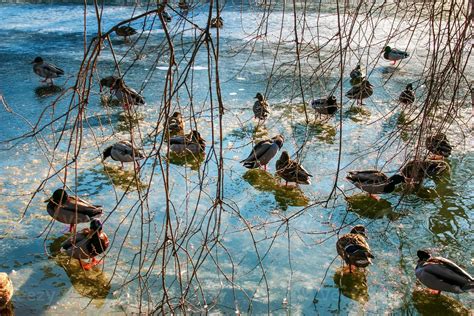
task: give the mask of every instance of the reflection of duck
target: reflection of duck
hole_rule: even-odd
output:
[[[266,170],[266,166],[275,155],[276,155],[283,145],[284,139],[282,135],[278,135],[270,139],[266,139],[259,142],[253,147],[252,151],[249,156],[245,159],[241,161],[245,167],[250,169],[262,167],[263,165]]]
[[[109,245],[109,240],[107,235],[103,232],[102,223],[97,219],[93,219],[90,224],[90,228],[86,228],[72,236],[61,245],[61,251],[65,252],[69,256],[79,260],[80,265],[86,270],[89,270],[96,265],[100,263],[95,257],[106,251]],[[83,264],[82,259],[91,259],[91,262],[87,264]]]
[[[422,290],[414,290],[412,294],[412,298],[413,304],[420,315],[470,315],[470,310],[458,301],[453,298],[449,296],[442,295],[438,295],[434,296]]]
[[[344,273],[344,269],[337,269],[334,275],[333,279],[335,284],[340,290],[343,295],[355,301],[362,303],[368,302],[369,298],[366,271],[356,271],[353,273]]]
[[[4,310],[5,310],[9,309],[9,305],[14,292],[13,285],[10,279],[7,274],[2,272],[1,274],[0,272],[0,314],[4,316]]]
[[[336,244],[337,254],[343,259],[345,263],[349,265],[349,271],[352,272],[352,266],[364,268],[371,264],[371,260],[375,257],[370,253],[370,248],[366,240],[367,236],[365,227],[361,225],[355,225],[349,233],[344,235],[339,238]]]
[[[104,300],[110,292],[111,286],[108,276],[100,269],[93,269],[86,271],[83,270],[77,260],[70,260],[70,258],[67,254],[60,252],[61,244],[68,239],[64,236],[61,236],[53,241],[49,247],[55,261],[58,265],[64,269],[74,288],[79,294],[85,297],[96,300],[95,303],[100,307],[104,302]]]
[[[378,197],[374,194],[389,193],[394,191],[396,185],[405,181],[404,177],[399,174],[392,175],[391,177],[387,177],[384,173],[376,170],[366,170],[362,171],[349,171],[346,179],[363,191],[368,192],[371,197],[378,199]]]
[[[93,219],[101,216],[103,212],[102,206],[93,205],[86,201],[85,201],[78,197],[73,197],[68,195],[64,189],[58,189],[53,193],[52,197],[46,200],[47,204],[47,213],[57,221],[70,225],[70,231],[72,231],[75,225],[79,223],[85,223],[89,222]]]
[[[259,120],[264,120],[268,117],[269,111],[269,103],[261,93],[257,93],[255,97],[258,100],[254,102],[253,108],[254,118],[258,119]]]
[[[440,159],[448,158],[451,154],[452,150],[452,146],[450,145],[449,141],[444,133],[437,133],[436,135],[430,136],[426,138],[425,143],[426,148],[435,156],[431,157],[433,159],[442,160]]]
[[[459,293],[474,292],[474,278],[452,261],[442,257],[432,257],[431,254],[423,250],[418,250],[417,255],[419,259],[415,271],[416,276],[418,280],[430,289],[435,290],[439,294],[443,291],[454,293]]]
[[[291,160],[289,155],[287,151],[283,151],[280,157],[276,163],[276,174],[278,175],[286,181],[286,185],[289,182],[293,182],[297,184],[311,184],[311,179],[309,178],[313,176],[307,172],[303,167],[303,166],[296,161]]]
[[[346,198],[348,209],[353,212],[364,218],[375,219],[387,218],[390,220],[395,220],[399,218],[405,214],[399,213],[394,211],[390,202],[382,198],[376,200],[369,198],[364,194],[357,194]]]
[[[251,169],[246,172],[243,177],[246,181],[256,189],[263,192],[271,192],[275,194],[275,199],[280,206],[285,209],[289,206],[305,206],[308,204],[309,200],[299,188],[295,187],[286,187],[279,185],[278,181],[270,174],[266,171],[258,169]]]

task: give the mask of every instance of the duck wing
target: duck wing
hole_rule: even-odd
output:
[[[364,171],[350,171],[346,177],[349,181],[353,182],[357,182],[365,184],[378,184],[386,182],[388,178],[385,174],[379,171],[375,170],[366,170]]]
[[[52,64],[47,63],[43,63],[42,66],[43,69],[47,72],[56,74],[58,76],[64,75],[64,71],[58,67]]]
[[[434,257],[426,260],[425,270],[431,273],[440,277],[444,277],[450,280],[462,282],[463,283],[457,283],[462,285],[466,283],[466,280],[472,282],[474,281],[474,278],[467,272],[452,261],[448,259],[440,257]]]
[[[254,168],[258,167],[258,161],[267,154],[268,151],[272,149],[273,141],[269,139],[267,139],[259,142],[253,147],[252,151],[247,158],[239,162],[245,164],[243,165],[249,168]]]
[[[145,157],[142,154],[137,148],[133,147],[131,143],[127,141],[122,141],[115,144],[114,143],[113,149],[115,152],[116,150],[118,154],[122,156],[131,157],[129,158],[135,157],[135,159],[140,159]]]
[[[78,197],[69,197],[67,202],[63,204],[61,204],[62,209],[68,211],[76,212],[76,208],[79,214],[86,215],[90,217],[90,218],[95,217],[102,215],[103,211],[102,207],[101,206],[93,205],[86,201]]]

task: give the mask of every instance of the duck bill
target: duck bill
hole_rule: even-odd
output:
[[[45,203],[49,203],[51,200],[51,198],[47,198],[49,199],[42,201]]]

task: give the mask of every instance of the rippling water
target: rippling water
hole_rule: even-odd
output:
[[[466,145],[460,135],[469,130],[471,112],[467,104],[460,115],[463,126],[453,124],[448,134],[455,144],[454,154],[449,159],[451,174],[435,180],[427,180],[419,192],[405,196],[400,191],[387,195],[378,203],[369,200],[343,179],[347,170],[381,167],[389,173],[396,171],[406,158],[403,137],[378,153],[370,148],[396,128],[399,111],[394,100],[407,83],[418,79],[427,38],[419,38],[408,46],[415,56],[395,70],[384,61],[375,59],[381,50],[377,47],[366,53],[370,56],[370,79],[377,91],[366,103],[365,112],[347,112],[351,102],[343,98],[344,114],[324,123],[317,123],[310,112],[311,123],[306,126],[303,108],[293,81],[294,55],[289,42],[282,45],[279,58],[281,82],[271,83],[269,97],[272,106],[270,119],[256,132],[251,109],[256,92],[265,91],[281,20],[279,11],[270,16],[268,39],[249,56],[253,47],[241,47],[263,13],[229,5],[223,12],[226,27],[221,30],[220,68],[225,109],[223,137],[225,165],[224,195],[229,206],[222,214],[222,242],[233,258],[232,265],[224,251],[214,254],[224,272],[234,272],[235,288],[219,274],[210,258],[200,269],[199,278],[208,300],[220,294],[217,302],[208,302],[214,312],[232,313],[237,308],[244,312],[265,313],[268,308],[278,314],[288,311],[299,314],[374,313],[467,314],[474,302],[471,295],[449,295],[433,298],[421,291],[414,278],[417,248],[429,248],[460,263],[472,273],[474,198],[472,136]],[[62,128],[71,132],[72,122],[59,121],[33,138],[4,143],[29,131],[44,111],[40,126],[67,110],[68,97],[48,108],[55,96],[45,95],[29,63],[38,55],[62,67],[67,74],[56,83],[70,85],[83,57],[83,8],[79,6],[47,5],[0,5],[0,89],[12,110],[27,120],[1,109],[0,194],[0,270],[9,272],[16,289],[13,303],[17,313],[61,313],[83,309],[87,312],[133,312],[138,305],[136,281],[121,288],[140,245],[139,212],[134,208],[137,192],[130,192],[115,211],[114,206],[133,179],[132,169],[121,170],[112,162],[100,163],[100,148],[127,136],[128,125],[119,108],[103,107],[98,99],[99,87],[94,85],[85,117],[83,147],[76,169],[70,168],[70,186],[97,204],[102,204],[109,215],[105,229],[114,240],[102,271],[81,272],[75,261],[68,265],[68,259],[54,254],[63,239],[62,225],[55,225],[50,232],[39,237],[50,221],[42,201],[62,183],[55,176],[32,201],[23,219],[19,222],[30,197],[44,178],[55,173],[48,167],[50,158],[58,168],[67,149],[67,142],[61,142],[53,160],[50,151]],[[303,165],[314,175],[313,184],[296,189],[282,187],[273,176],[274,166],[271,162],[269,173],[245,169],[237,162],[249,154],[251,137],[275,136],[278,132],[285,136],[284,149],[293,154],[309,135],[302,156]],[[176,213],[173,217],[185,228],[195,212],[197,218],[204,217],[212,202],[217,176],[215,158],[211,157],[204,181],[204,193],[198,205],[199,166],[180,161],[170,161],[170,197]],[[143,86],[148,106],[138,109],[143,136],[152,131],[161,104],[163,81],[167,68],[166,56],[156,65],[152,49],[126,74],[127,84],[138,89]],[[342,224],[363,223],[368,227],[371,246],[376,257],[369,269],[349,275],[341,273],[341,261],[336,256],[334,231]],[[210,146],[211,134],[207,79],[208,73],[207,56],[204,51],[197,56],[193,69],[193,106],[203,110],[195,115],[200,131]],[[159,173],[148,183],[153,166],[151,159],[143,169],[143,188],[150,187],[148,221],[153,232],[150,245],[164,238],[160,231],[165,215],[165,194]],[[303,76],[309,99],[327,92],[338,79],[338,64],[323,78],[312,78],[310,58],[304,65]],[[343,151],[339,184],[349,198],[347,202],[342,195],[325,205],[315,203],[327,198],[333,187],[337,166],[341,118]],[[129,7],[109,7],[104,10],[104,30],[129,17],[133,9]],[[329,11],[320,15],[319,35],[326,36],[334,31],[335,15]],[[98,62],[102,77],[112,70],[112,55],[106,51]],[[156,48],[163,38],[163,31],[157,26],[151,30],[149,47]],[[88,41],[96,32],[93,10],[89,8],[87,23]],[[183,94],[179,106],[191,126],[189,99]],[[376,39],[383,38],[391,22],[388,18],[374,34]],[[203,7],[194,13],[193,22],[204,24],[206,11]],[[189,252],[200,247],[201,239],[198,234],[186,245]],[[129,48],[113,37],[116,53],[122,56]],[[244,222],[257,226],[252,237],[244,228]],[[146,85],[141,79],[153,66],[155,70]],[[466,75],[473,79],[474,68],[471,60]],[[277,220],[294,215],[288,226]],[[282,31],[287,41],[291,40],[289,26]],[[405,47],[409,39],[400,38],[396,44]],[[144,139],[144,149],[151,150],[151,140]],[[346,66],[345,74],[357,63],[355,59]],[[174,18],[170,29],[182,27]],[[342,90],[347,91],[351,85],[345,79]],[[315,30],[315,23],[309,15],[310,30]],[[191,39],[192,31],[186,30],[184,39]],[[155,282],[153,291],[160,292],[160,284]],[[189,273],[184,262],[181,275]],[[267,303],[266,281],[271,296]],[[204,306],[194,306],[193,310],[204,310]],[[264,282],[259,259],[265,270]],[[252,238],[257,240],[258,256]],[[124,241],[129,224],[132,228]]]

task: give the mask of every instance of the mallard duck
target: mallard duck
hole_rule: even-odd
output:
[[[258,100],[254,102],[253,109],[254,116],[255,118],[260,120],[264,120],[268,117],[269,111],[269,103],[261,93],[257,93],[255,97]]]
[[[408,83],[404,91],[402,91],[399,97],[399,102],[405,105],[410,105],[414,103],[415,98],[415,94],[413,90],[413,87],[411,83]]]
[[[459,293],[474,292],[474,278],[455,263],[445,258],[439,257],[432,257],[431,254],[423,250],[418,250],[417,255],[419,259],[415,271],[416,277],[424,285],[440,294],[442,291],[454,293]]]
[[[396,61],[404,59],[409,57],[409,55],[407,52],[396,49],[395,48],[393,49],[389,46],[387,46],[384,48],[384,52],[383,57],[387,60],[392,61],[392,65],[396,63]]]
[[[219,17],[215,17],[211,19],[211,28],[221,28],[223,27],[223,23],[224,23],[223,19],[220,15]]]
[[[65,252],[69,256],[79,260],[80,264],[85,270],[89,270],[101,262],[96,259],[99,254],[104,253],[109,246],[109,241],[108,237],[103,230],[102,223],[97,219],[93,219],[90,224],[90,228],[86,228],[79,232],[78,232],[65,241],[61,246],[61,252]],[[85,264],[81,261],[84,259],[91,259],[90,263]]]
[[[168,129],[169,133],[171,136],[180,135],[184,135],[184,121],[182,116],[180,112],[174,112],[172,116],[169,117],[168,122]]]
[[[350,74],[351,82],[350,80],[351,85],[355,85],[360,84],[360,82],[364,79],[366,75],[365,70],[360,64],[356,64],[358,65],[350,72]]]
[[[200,154],[204,153],[206,144],[204,139],[203,139],[198,131],[194,130],[188,134],[183,136],[174,136],[170,138],[170,150],[177,154]]]
[[[356,85],[351,88],[346,94],[346,96],[350,99],[356,99],[362,106],[362,100],[371,96],[374,92],[373,87],[369,81],[365,79],[358,85]]]
[[[296,161],[291,160],[289,155],[287,151],[283,151],[280,157],[276,163],[276,173],[282,178],[286,181],[286,186],[288,182],[293,182],[297,184],[311,184],[310,178],[312,175],[307,172],[303,167],[303,166]]]
[[[400,183],[405,182],[405,178],[399,174],[392,175],[391,177],[387,177],[384,173],[376,170],[366,170],[362,171],[349,171],[346,179],[360,189],[368,193],[370,197],[378,200],[376,194],[389,193],[393,192],[396,185]]]
[[[135,105],[145,105],[145,99],[137,92],[133,89],[129,87],[125,84],[123,79],[113,76],[102,78],[100,82],[101,87],[105,86],[110,88],[111,93],[120,101],[125,108]]]
[[[321,115],[333,115],[338,109],[337,100],[335,96],[332,95],[326,98],[316,99],[311,101],[311,105],[314,110]]]
[[[47,211],[51,217],[60,222],[70,225],[70,230],[71,232],[77,223],[84,223],[89,222],[93,219],[99,217],[103,214],[103,210],[101,206],[93,205],[77,197],[70,197],[64,189],[57,189],[50,198],[45,201],[47,203]]]
[[[119,161],[123,167],[123,162],[132,162],[137,163],[137,161],[146,157],[128,141],[120,141],[106,148],[103,152],[103,160],[109,157],[116,161]]]
[[[444,133],[438,133],[433,136],[426,137],[425,144],[426,148],[434,155],[430,159],[439,160],[447,158],[451,155],[452,150],[452,146],[450,145],[449,141]]]
[[[138,33],[137,32],[136,29],[130,26],[125,25],[125,26],[116,27],[115,32],[118,36],[120,36],[124,37],[124,41],[127,42],[130,40],[127,38]]]
[[[163,11],[162,13],[163,19],[166,20],[164,21],[168,23],[172,21],[172,17],[167,11]]]
[[[405,178],[408,183],[408,180],[418,183],[422,181],[425,176],[431,177],[435,177],[440,175],[451,168],[447,162],[443,160],[438,160],[426,159],[424,160],[412,160],[407,163],[403,167],[400,172]]]
[[[343,259],[345,263],[349,265],[349,271],[352,272],[352,266],[360,268],[364,268],[371,264],[371,260],[375,257],[371,254],[369,246],[366,239],[367,235],[365,227],[361,225],[355,225],[349,233],[344,235],[339,238],[336,244],[337,254]]]
[[[44,62],[42,58],[37,56],[31,64],[33,64],[33,71],[39,76],[45,78],[42,82],[46,82],[50,84],[51,85],[53,85],[53,78],[57,78],[63,75],[64,75],[64,71],[58,67],[52,64]]]
[[[179,9],[185,14],[187,14],[189,10],[189,6],[186,2],[185,0],[180,0],[178,4]]]
[[[266,171],[266,166],[282,147],[283,145],[284,139],[282,135],[278,135],[270,139],[266,139],[259,142],[253,147],[252,151],[248,157],[239,163],[243,163],[243,166],[250,169],[256,168],[264,167]]]
[[[12,282],[6,273],[2,272],[1,274],[0,272],[0,314],[3,315],[2,310],[5,309],[11,300],[14,291]]]

